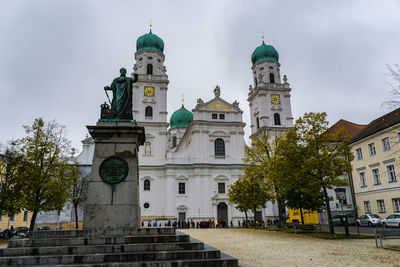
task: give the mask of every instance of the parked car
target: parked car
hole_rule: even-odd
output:
[[[13,232],[13,234],[14,236],[25,237],[27,234],[29,230],[29,228],[27,227],[21,226],[23,227],[16,227]]]
[[[49,226],[41,226],[37,228],[38,231],[42,231],[51,230]]]
[[[337,214],[332,217],[332,221],[333,225],[343,225],[341,218],[343,218],[347,215],[345,214]],[[355,225],[355,219],[353,215],[349,214],[347,214],[348,225]]]
[[[381,225],[381,219],[379,215],[373,214],[364,214],[359,217],[356,222],[357,226],[367,226],[371,227],[374,226]]]
[[[400,214],[391,214],[386,218],[382,220],[382,225],[385,227],[400,227]]]

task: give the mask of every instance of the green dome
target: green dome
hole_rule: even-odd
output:
[[[279,59],[279,55],[278,53],[273,46],[270,45],[266,45],[263,40],[263,42],[262,45],[256,48],[253,53],[252,52],[251,59],[253,64],[266,60],[277,61],[277,63]]]
[[[137,39],[136,44],[137,52],[139,52],[143,50],[154,50],[163,53],[164,48],[164,44],[163,40],[156,35],[151,33],[151,29],[150,32],[141,36]]]
[[[171,129],[175,128],[179,128],[181,127],[186,129],[193,120],[193,115],[191,112],[184,108],[184,106],[182,103],[182,107],[178,110],[173,113],[170,119],[170,125]]]

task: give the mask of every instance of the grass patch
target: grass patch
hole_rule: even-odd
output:
[[[296,234],[304,235],[323,239],[373,239],[374,237],[373,235],[363,234],[351,234],[348,236],[345,235],[345,233],[339,233],[331,234],[328,232],[321,232],[317,230],[310,230],[296,229]],[[269,228],[253,228],[252,229],[257,231],[276,232],[281,232],[285,233],[294,234],[294,230],[292,229]]]
[[[396,250],[399,250],[400,252],[400,246],[392,245],[393,246],[388,246],[388,248]]]

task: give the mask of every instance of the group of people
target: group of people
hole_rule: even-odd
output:
[[[0,239],[4,239],[7,240],[11,238],[13,236],[14,228],[15,227],[11,226],[10,229],[5,229],[4,231],[0,232]]]
[[[166,221],[162,222],[158,222],[157,220],[153,221],[149,220],[150,221],[143,221],[141,224],[142,227],[173,227],[179,229],[201,228],[229,228],[229,223],[224,220],[220,220],[216,221],[211,219],[207,221],[196,221],[192,220],[184,221],[175,221],[171,222],[171,220]],[[233,227],[233,222],[231,220],[230,224],[230,227]]]

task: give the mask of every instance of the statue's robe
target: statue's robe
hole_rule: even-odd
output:
[[[131,120],[133,119],[132,114],[132,83],[136,82],[136,78],[126,77],[119,77],[114,79],[111,85],[111,88],[113,92],[113,98],[111,107],[114,114],[114,118],[121,119],[126,119]]]

